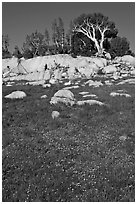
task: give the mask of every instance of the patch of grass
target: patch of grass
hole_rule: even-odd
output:
[[[135,132],[134,130],[135,122],[134,111],[135,113],[134,98],[134,87],[131,85],[121,85],[121,87],[114,86],[110,87],[105,86],[97,88],[87,87],[71,90],[76,97],[79,92],[84,90],[97,95],[102,102],[108,104],[108,106],[88,105],[68,107],[60,103],[55,106],[49,104],[50,99],[56,91],[63,87],[60,85],[51,87],[50,89],[45,89],[40,86],[21,86],[18,88],[27,93],[27,97],[22,100],[9,100],[4,98],[5,95],[16,89],[16,86],[10,87],[3,86],[3,167],[3,181],[2,185],[3,189],[3,202],[96,202],[134,202],[135,195],[134,159],[135,153],[134,148]],[[122,97],[112,98],[109,94],[117,89],[126,89],[133,97],[127,98]],[[51,114],[54,109],[60,112],[59,118],[53,120]],[[119,136],[126,135],[126,140],[120,140]],[[45,94],[49,97],[41,100],[40,96]]]

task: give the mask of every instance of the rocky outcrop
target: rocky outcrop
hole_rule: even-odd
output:
[[[118,79],[121,75],[123,77],[131,75],[134,76],[135,74],[135,58],[129,55],[126,55],[122,57],[117,57],[113,60],[103,58],[91,57],[80,57],[74,58],[69,55],[53,55],[49,56],[46,56],[33,58],[28,60],[22,59],[19,64],[18,59],[14,57],[10,59],[6,59],[2,60],[3,80],[4,81],[24,80],[29,81],[42,81],[40,80],[51,81],[50,84],[54,84],[64,79],[69,79],[70,81],[76,78],[83,78],[83,77],[88,79],[92,78],[99,73],[100,69],[105,75],[113,75],[114,79]]]

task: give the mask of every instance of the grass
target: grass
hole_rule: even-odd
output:
[[[97,88],[93,88],[87,86],[72,90],[78,100],[83,98],[78,93],[84,90],[97,95],[99,100],[109,105],[107,106],[88,106],[90,105],[68,107],[62,104],[54,105],[49,104],[50,99],[57,90],[61,89],[63,86],[62,84],[57,86],[55,85],[50,88],[45,89],[40,86],[29,86],[15,85],[11,87],[3,86],[3,112],[2,116],[3,128],[3,181],[2,185],[3,189],[3,202],[82,202],[134,202],[135,198],[134,169],[134,156],[135,124],[134,85],[127,84],[118,86],[114,85],[109,87],[105,85]],[[27,97],[22,100],[13,100],[5,99],[4,96],[16,90],[26,91]],[[132,96],[131,98],[121,97],[111,97],[109,93],[120,89],[124,89]],[[52,119],[51,114],[54,109],[60,112],[60,117],[55,120]],[[126,140],[119,140],[122,135],[126,136]],[[45,94],[49,97],[45,99],[39,98]]]

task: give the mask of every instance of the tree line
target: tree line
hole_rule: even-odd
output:
[[[71,54],[74,58],[78,55],[85,56],[91,56],[96,54],[96,56],[103,56],[104,53],[109,52],[112,58],[118,56],[122,56],[126,54],[134,55],[130,48],[130,44],[126,37],[120,37],[118,34],[118,30],[114,22],[110,21],[108,17],[100,13],[95,13],[91,14],[83,14],[78,17],[72,21],[70,23],[67,33],[65,33],[64,24],[63,20],[59,17],[60,18],[54,20],[52,24],[52,32],[51,37],[48,30],[46,28],[44,33],[37,32],[37,30],[30,35],[27,35],[24,43],[21,49],[16,45],[14,49],[13,53],[10,53],[9,48],[9,35],[2,35],[2,58],[9,58],[13,56],[20,58],[24,57],[26,59],[33,58],[33,57],[49,55],[62,54]]]

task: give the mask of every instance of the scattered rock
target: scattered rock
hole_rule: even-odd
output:
[[[99,106],[105,105],[105,104],[99,101],[95,100],[84,100],[82,101],[77,101],[77,105],[85,105],[83,104],[96,105],[94,104],[101,105]]]
[[[111,56],[110,53],[106,53],[105,55],[106,59],[111,60]]]
[[[52,114],[51,114],[53,119],[58,118],[60,114],[58,111],[53,111]]]
[[[130,74],[134,76],[135,76],[135,69],[131,70]]]
[[[42,100],[44,98],[47,98],[47,95],[45,95],[41,96]]]
[[[104,85],[100,82],[102,81],[96,81],[90,80],[86,82],[85,83],[85,84],[89,84],[89,86],[91,86],[98,87]]]
[[[47,88],[51,87],[51,84],[43,84],[43,88]]]
[[[118,92],[126,92],[126,90],[120,90],[122,89],[118,90],[116,91]]]
[[[56,80],[53,78],[52,77],[49,81],[49,83],[54,84],[56,84]]]
[[[119,78],[118,72],[117,74],[116,72],[112,74],[114,75],[112,76],[114,80],[120,79]]]
[[[126,83],[133,84],[135,84],[135,79],[130,78],[132,79],[126,79],[121,82],[117,83],[117,85],[122,85]]]
[[[78,85],[80,82],[80,81],[78,81],[74,83],[76,84],[74,85]]]
[[[83,95],[84,98],[88,97],[92,97],[99,98],[94,94],[89,94],[87,95]]]
[[[25,92],[21,91],[15,91],[10,94],[6,96],[5,97],[5,98],[14,99],[21,99],[25,97],[26,97],[26,96]]]
[[[65,72],[62,73],[62,78],[67,78],[67,73]]]
[[[77,86],[66,87],[62,89],[68,90],[71,89],[76,89],[80,87],[76,85]]]
[[[120,96],[131,97],[131,95],[123,93],[112,92],[111,91],[110,96],[116,97],[114,96]]]
[[[121,136],[119,138],[121,141],[125,141],[127,138],[127,136],[125,135]]]
[[[42,85],[46,82],[43,80],[39,81],[28,82],[29,85],[37,86],[38,85]]]
[[[109,85],[113,85],[113,83],[108,80],[107,81],[106,79],[105,84],[111,86]]]
[[[71,81],[67,82],[65,82],[64,85],[66,86],[71,85]]]
[[[63,90],[60,90],[54,94],[54,95],[51,99],[50,104],[55,104],[59,102],[66,103],[64,104],[69,105],[70,103],[71,106],[75,104],[75,100],[74,95],[70,90],[66,90],[62,89]]]
[[[128,77],[128,74],[122,74],[123,79],[124,77]]]
[[[88,94],[90,92],[79,92],[80,95]]]
[[[11,84],[7,84],[6,86],[13,86]]]

